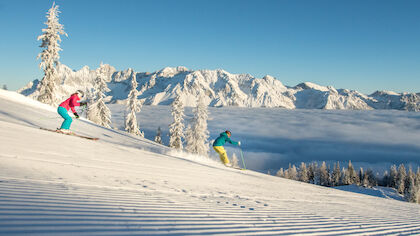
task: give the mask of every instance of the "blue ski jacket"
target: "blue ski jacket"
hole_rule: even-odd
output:
[[[221,133],[219,137],[214,141],[213,146],[224,146],[226,142],[228,142],[234,145],[238,145],[238,142],[234,141],[231,140],[228,136],[226,132],[222,132],[224,133]]]

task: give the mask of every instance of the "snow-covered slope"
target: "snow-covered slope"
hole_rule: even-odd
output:
[[[399,94],[386,92],[377,92],[369,96],[357,92],[344,89],[336,89],[330,86],[326,87],[307,82],[293,87],[284,86],[280,81],[268,75],[262,78],[256,78],[248,74],[232,74],[223,70],[189,70],[184,67],[173,68],[169,67],[153,73],[138,73],[130,69],[123,71],[117,71],[111,66],[107,65],[110,78],[108,85],[111,90],[107,101],[115,103],[123,102],[127,98],[130,88],[130,79],[135,75],[139,85],[138,89],[142,92],[140,98],[148,105],[167,105],[171,103],[175,96],[176,91],[180,91],[187,106],[195,106],[197,94],[201,92],[206,95],[208,105],[216,107],[225,106],[254,107],[277,107],[291,109],[297,108],[320,109],[388,109],[411,110],[416,111],[420,110],[420,95],[412,93]],[[92,89],[95,71],[85,67],[78,71],[74,71],[62,64],[57,67],[62,82],[58,93],[64,98],[77,89]],[[36,89],[39,81],[35,80],[17,92],[33,97],[38,96]]]
[[[226,235],[285,234],[301,234],[324,235],[353,234],[363,235],[376,234],[420,234],[419,205],[388,199],[369,196],[306,184],[250,171],[243,171],[227,168],[210,159],[172,152],[167,148],[142,138],[132,136],[122,132],[97,126],[85,120],[76,120],[72,127],[76,132],[86,135],[100,137],[98,142],[41,130],[37,127],[56,128],[58,116],[53,109],[12,92],[0,91],[0,235],[57,235],[64,234],[68,235],[177,234],[222,234]]]

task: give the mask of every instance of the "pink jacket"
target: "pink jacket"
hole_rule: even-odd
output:
[[[79,104],[78,102],[80,99],[77,94],[76,92],[75,94],[73,94],[66,100],[59,105],[59,106],[63,107],[68,111],[70,108],[74,114],[75,112],[75,106],[80,106],[80,102]]]

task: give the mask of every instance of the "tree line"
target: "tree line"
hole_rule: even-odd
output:
[[[420,166],[415,173],[410,166],[407,170],[403,163],[398,166],[393,165],[381,176],[378,174],[375,175],[372,169],[367,169],[366,171],[361,167],[357,172],[350,160],[346,168],[340,168],[340,162],[334,163],[332,170],[324,161],[319,167],[318,163],[314,162],[307,164],[302,162],[298,168],[295,165],[289,164],[289,168],[285,169],[282,168],[276,172],[276,176],[303,182],[329,187],[333,187],[345,185],[355,185],[370,188],[368,187],[381,186],[390,187],[396,189],[398,193],[403,194],[407,201],[415,203],[420,203]]]

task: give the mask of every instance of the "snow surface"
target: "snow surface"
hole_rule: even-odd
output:
[[[370,188],[365,188],[360,186],[352,185],[345,185],[343,186],[339,186],[334,188],[336,189],[357,193],[359,193],[373,196],[385,198],[389,199],[393,199],[397,200],[404,201],[404,197],[401,193],[400,195],[397,190],[392,188],[377,186]]]
[[[55,128],[60,124],[58,116],[52,109],[12,92],[0,91],[0,235],[65,235],[188,234],[222,234],[226,235],[287,234],[328,235],[357,234],[361,235],[408,234],[420,234],[420,205],[317,186],[271,176],[249,170],[243,171],[227,168],[211,159],[174,152],[168,148],[143,138],[133,136],[117,130],[103,128],[83,119],[75,120],[72,127],[75,132],[101,138],[98,142],[41,130],[37,127]]]

